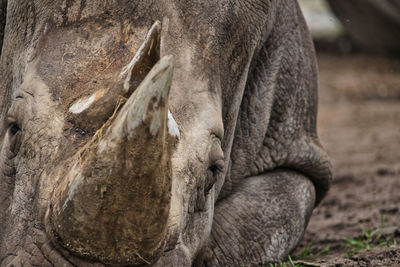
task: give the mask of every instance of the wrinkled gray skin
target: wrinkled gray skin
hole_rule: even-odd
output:
[[[314,207],[327,192],[331,178],[331,166],[316,134],[317,92],[316,65],[311,41],[298,5],[294,0],[147,1],[23,0],[11,1],[0,0],[0,36],[3,40],[0,65],[1,150],[0,157],[0,266],[120,266],[153,264],[157,266],[238,266],[283,259],[295,246],[301,237]],[[141,46],[147,48],[134,68],[125,68]],[[171,116],[167,118],[168,108],[175,120],[179,134]],[[80,102],[79,111],[71,107]],[[161,21],[149,31],[155,21]]]

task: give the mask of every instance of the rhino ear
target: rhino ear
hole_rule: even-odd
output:
[[[145,40],[134,57],[128,65],[123,68],[121,75],[123,77],[127,74],[123,85],[124,91],[124,95],[130,96],[143,80],[152,68],[160,59],[160,50],[161,28],[161,23],[157,20],[153,25],[149,31]]]

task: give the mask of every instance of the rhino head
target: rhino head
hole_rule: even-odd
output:
[[[215,203],[237,190],[241,178],[258,175],[279,167],[298,169],[310,176],[315,184],[324,190],[316,192],[318,202],[328,186],[321,177],[329,175],[311,169],[323,169],[324,157],[295,143],[290,144],[301,153],[295,158],[284,147],[288,159],[279,166],[275,159],[258,170],[253,163],[265,141],[273,100],[274,89],[285,85],[277,85],[279,65],[283,58],[282,40],[268,37],[280,32],[277,15],[294,7],[290,14],[298,16],[298,7],[290,1],[282,7],[263,0],[241,1],[121,1],[56,1],[49,3],[37,0],[26,3],[21,1],[8,2],[1,63],[1,94],[0,209],[0,248],[1,264],[73,265],[82,266],[125,266],[149,264],[189,266],[205,255],[215,219]],[[301,185],[288,196],[297,206],[291,209],[299,220],[292,224],[296,234],[286,239],[282,255],[292,248],[301,236],[315,202],[314,186],[307,178],[292,175]],[[251,76],[253,85],[271,83],[261,97],[266,108],[256,112],[240,113],[243,109],[260,108],[258,104],[248,106],[245,90]],[[322,154],[312,126],[315,122],[314,96],[306,94],[311,104],[310,111],[298,113],[306,117],[314,147]],[[315,69],[312,61],[306,67],[304,78],[314,80],[310,88],[315,88]],[[245,139],[243,133],[246,114],[251,114],[249,121],[251,141]],[[272,62],[270,75],[259,58],[261,53]],[[308,42],[299,46],[312,55]],[[312,155],[312,163],[303,160],[308,154]],[[275,247],[281,246],[274,241],[267,241]],[[288,141],[293,129],[288,127]],[[274,52],[269,56],[267,46]]]

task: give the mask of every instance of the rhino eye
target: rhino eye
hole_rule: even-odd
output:
[[[14,136],[21,130],[19,126],[14,122],[10,124],[9,127],[10,135],[13,136]]]
[[[15,120],[13,119],[8,118],[9,123],[8,124],[9,143],[10,151],[14,157],[17,154],[20,146],[21,138],[21,129]]]

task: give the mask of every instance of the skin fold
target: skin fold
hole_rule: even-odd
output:
[[[90,1],[78,0],[56,1],[0,1],[0,35],[2,47],[0,62],[0,237],[0,266],[224,266],[249,265],[284,259],[301,238],[313,209],[327,193],[332,177],[330,162],[318,139],[316,131],[317,101],[317,71],[313,46],[297,2],[293,0],[271,1],[264,0],[182,1]]]

